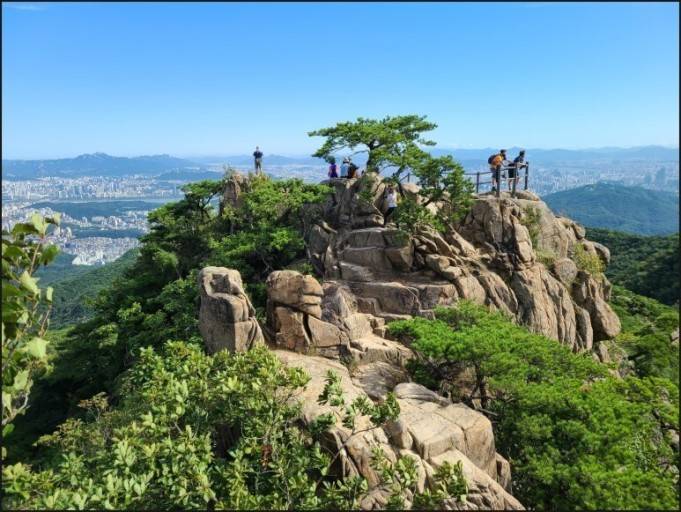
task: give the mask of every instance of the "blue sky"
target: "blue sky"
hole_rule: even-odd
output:
[[[312,152],[320,141],[307,137],[307,131],[354,118],[415,113],[427,115],[440,126],[431,134],[440,147],[467,148],[517,146],[537,148],[579,148],[604,146],[677,145],[679,134],[679,4],[555,4],[551,3],[483,4],[346,4],[128,3],[21,4],[4,2],[2,8],[2,141],[4,158],[50,158],[100,151],[116,155],[167,153],[183,156],[249,153],[257,143],[268,153],[301,154]]]

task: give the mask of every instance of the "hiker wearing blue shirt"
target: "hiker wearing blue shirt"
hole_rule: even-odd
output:
[[[340,178],[346,179],[348,178],[349,164],[349,160],[346,156],[346,158],[344,158],[342,164],[340,168]]]

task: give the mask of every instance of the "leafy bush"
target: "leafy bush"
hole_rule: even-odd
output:
[[[574,247],[573,259],[578,269],[587,272],[593,276],[598,277],[602,275],[605,269],[605,267],[600,257],[596,253],[587,252],[582,244],[576,244]]]
[[[49,432],[72,411],[76,410],[78,402],[100,392],[113,393],[117,377],[132,364],[141,347],[151,346],[159,348],[168,340],[198,340],[197,318],[198,304],[197,268],[207,265],[229,266],[240,271],[253,301],[261,315],[266,301],[264,279],[271,270],[281,269],[305,257],[303,236],[304,205],[322,201],[330,191],[327,186],[309,185],[299,180],[272,180],[266,177],[254,177],[242,195],[240,207],[231,209],[220,217],[213,204],[225,185],[219,181],[204,181],[184,186],[185,199],[162,206],[149,214],[150,232],[142,238],[138,258],[95,299],[93,319],[79,325],[67,334],[67,341],[57,347],[52,362],[55,371],[36,387],[34,399],[50,408],[49,414],[33,407],[10,440],[18,445],[29,448],[39,435]],[[42,452],[35,450],[31,454],[40,457]],[[47,430],[36,429],[39,424]]]
[[[633,293],[620,286],[613,286],[611,301],[611,305],[621,321],[622,331],[614,341],[617,345],[625,350],[636,374],[641,377],[651,376],[664,377],[674,382],[679,382],[679,345],[671,343],[671,333],[679,328],[679,313],[677,309],[662,304],[654,300]]]
[[[541,213],[539,209],[533,207],[529,207],[523,210],[520,220],[523,225],[527,228],[534,249],[537,250],[539,247],[539,241]]]
[[[552,266],[556,259],[557,258],[555,253],[551,251],[539,249],[535,249],[535,255],[538,261],[544,265],[548,268]]]
[[[445,227],[439,218],[431,213],[429,210],[420,204],[414,198],[406,197],[401,201],[394,214],[394,219],[398,227],[406,233],[413,234],[424,228],[433,227],[439,231],[444,231]]]
[[[473,406],[478,404],[493,421],[497,449],[509,459],[514,470],[514,495],[528,507],[551,510],[644,508],[649,509],[674,509],[678,504],[678,456],[665,433],[671,429],[678,431],[678,387],[669,380],[656,377],[612,377],[605,366],[594,361],[590,354],[574,354],[566,347],[515,325],[502,315],[468,303],[462,303],[456,308],[437,311],[437,320],[414,319],[390,324],[390,332],[409,343],[418,355],[412,366],[415,379],[430,376],[423,384],[443,388],[440,381],[455,384],[463,371],[472,371],[472,383],[462,390],[463,399]]]
[[[52,301],[52,287],[41,290],[38,286],[38,279],[34,275],[39,266],[48,264],[58,254],[58,247],[45,244],[49,224],[59,225],[59,216],[44,218],[37,213],[32,215],[29,223],[16,223],[11,231],[2,230],[2,416],[3,438],[13,430],[12,422],[17,416],[25,412],[36,372],[46,367],[47,360],[45,335],[49,317],[49,307]],[[2,459],[6,454],[6,448],[2,447]]]
[[[373,428],[397,417],[400,408],[392,395],[376,406],[364,395],[346,404],[338,377],[330,372],[319,403],[332,405],[333,412],[318,417],[310,433],[300,428],[300,404],[294,399],[298,390],[310,380],[302,369],[284,367],[273,353],[262,347],[238,355],[223,351],[209,357],[196,345],[171,341],[160,354],[150,348],[142,349],[139,359],[122,382],[118,406],[111,408],[102,393],[80,404],[89,411],[89,422],[70,418],[53,434],[42,438],[39,443],[56,446],[62,457],[38,472],[21,463],[3,468],[3,506],[13,508],[92,508],[121,509],[138,508],[263,509],[356,508],[369,486],[363,479],[354,478],[343,481],[330,477],[330,466],[339,453],[327,454],[315,439],[340,419],[351,432],[346,443],[358,432],[355,419],[367,415]],[[437,503],[466,493],[460,466],[441,469],[436,490],[416,497],[420,502]],[[405,458],[399,458],[394,469],[383,460],[376,460],[384,475],[404,474]]]

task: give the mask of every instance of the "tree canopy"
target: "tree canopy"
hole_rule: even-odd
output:
[[[389,331],[411,345],[418,355],[411,368],[415,378],[426,385],[456,393],[463,389],[462,399],[475,407],[477,403],[493,422],[497,450],[509,459],[513,468],[514,495],[526,506],[546,510],[607,509],[675,509],[678,504],[678,453],[672,446],[671,434],[678,431],[679,387],[665,378],[628,376],[622,379],[611,376],[605,366],[593,360],[590,354],[574,354],[566,347],[515,325],[500,313],[494,313],[464,301],[457,308],[437,310],[437,320],[416,319],[391,323]],[[473,372],[472,382],[467,386],[460,386],[467,370]]]

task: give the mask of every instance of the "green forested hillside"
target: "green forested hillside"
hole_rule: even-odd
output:
[[[596,228],[587,228],[587,237],[608,247],[611,253],[611,260],[606,270],[606,275],[612,282],[639,294],[656,299],[666,304],[673,304],[678,303],[681,291],[679,282],[681,278],[679,261],[681,257],[679,250],[679,233],[667,236],[642,236]]]
[[[679,195],[674,193],[650,190],[637,187],[629,187],[611,183],[596,183],[547,195],[542,198],[555,213],[571,218],[583,225],[645,235],[664,235],[679,232]]]
[[[66,276],[60,279],[54,279],[49,283],[54,289],[52,312],[50,319],[50,324],[52,328],[58,329],[69,324],[80,322],[90,317],[94,311],[91,303],[101,291],[110,287],[116,278],[122,276],[125,270],[133,264],[139,253],[137,248],[129,251],[114,262],[98,267],[80,267],[76,270],[69,269],[65,272]]]

